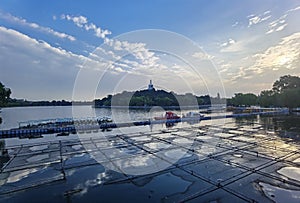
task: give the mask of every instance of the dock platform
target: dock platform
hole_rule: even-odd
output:
[[[156,124],[167,123],[171,124],[174,123],[195,121],[199,122],[203,120],[209,120],[229,118],[233,118],[246,117],[258,115],[272,115],[285,114],[289,113],[284,109],[284,110],[281,109],[276,111],[259,112],[236,114],[225,115],[213,116],[208,116],[196,118],[195,117],[189,118],[185,118],[162,120],[148,120],[131,122],[117,123],[98,123],[96,119],[89,118],[85,120],[84,119],[77,123],[70,119],[62,120],[55,122],[44,123],[44,121],[38,122],[37,120],[35,125],[31,126],[21,126],[17,128],[6,130],[0,130],[0,139],[7,138],[13,138],[17,137],[22,138],[33,138],[38,137],[42,135],[58,133],[73,133],[91,131],[102,130],[116,128],[136,126],[154,125]]]
[[[79,140],[75,139],[52,141],[34,144],[26,144],[7,147],[8,159],[2,167],[0,175],[0,202],[19,202],[31,196],[30,202],[37,202],[46,195],[52,201],[56,202],[97,200],[115,202],[212,202],[216,201],[225,202],[273,202],[284,196],[288,202],[297,202],[300,190],[300,179],[292,173],[299,173],[300,167],[300,155],[299,146],[291,141],[282,139],[276,131],[271,131],[264,125],[254,122],[250,125],[246,122],[227,122],[225,126],[201,124],[185,128],[173,128],[151,132],[136,132],[125,134],[110,132],[104,132],[104,137],[92,137]],[[146,170],[150,173],[142,174],[132,173]],[[165,164],[166,168],[158,168]]]

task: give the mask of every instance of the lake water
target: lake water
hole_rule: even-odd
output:
[[[122,123],[147,120],[152,119],[156,116],[162,116],[165,114],[165,110],[159,107],[155,107],[149,110],[139,109],[127,109],[117,108],[113,109],[103,108],[94,108],[91,106],[47,106],[45,107],[25,107],[3,108],[0,113],[3,122],[0,125],[0,129],[3,130],[15,128],[19,127],[19,123],[34,121],[61,118],[87,118],[104,117],[106,116],[112,118],[114,123]],[[71,135],[68,137],[57,137],[54,135],[46,135],[44,138],[31,140],[26,139],[22,140],[16,138],[14,139],[6,139],[6,146],[19,145],[25,143],[32,143],[55,140],[62,139],[74,139],[79,137],[76,135]],[[155,124],[157,125],[146,126],[142,126],[118,129],[113,129],[114,133],[120,133],[147,132],[166,129],[170,127],[163,124]],[[173,127],[179,128],[191,126],[191,123],[175,123]],[[193,110],[173,110],[173,112],[181,116]],[[224,118],[223,120],[208,121],[204,121],[201,123],[212,123],[217,124],[225,122]],[[224,115],[227,113],[221,112],[209,114],[210,115]],[[199,125],[199,122],[194,122],[193,125]],[[195,112],[200,111],[195,108]]]
[[[286,116],[257,116],[234,119],[224,119],[191,123],[179,123],[174,126],[161,125],[130,127],[103,132],[101,131],[58,137],[54,134],[35,139],[21,139],[15,138],[2,141],[8,149],[9,157],[1,157],[0,190],[0,202],[39,202],[45,197],[52,202],[93,202],[97,201],[110,202],[249,202],[300,202],[300,117],[295,115]],[[31,120],[37,120],[59,118],[80,118],[109,116],[116,122],[127,122],[151,119],[155,116],[160,116],[165,112],[161,109],[157,108],[150,111],[143,110],[109,109],[95,109],[90,106],[78,106],[74,109],[68,107],[31,107],[3,108],[0,115],[3,119],[0,129],[8,129],[18,127],[19,123]],[[173,111],[180,115],[184,114],[188,111]],[[214,113],[211,115],[223,115],[227,113]]]
[[[155,108],[151,110],[120,109],[94,108],[91,106],[74,106],[76,107],[68,106],[48,106],[46,107],[24,107],[6,108],[2,108],[0,115],[3,121],[0,125],[0,130],[14,128],[18,127],[20,122],[25,122],[35,120],[62,118],[78,118],[101,117],[107,116],[112,118],[114,122],[118,123],[149,120],[156,116],[162,116],[166,111],[160,108]],[[298,141],[299,139],[297,135],[300,131],[300,115],[293,115],[293,116],[269,117],[258,117],[231,119],[224,119],[213,121],[200,121],[205,124],[218,125],[224,125],[225,128],[227,123],[235,122],[237,123],[247,121],[251,126],[251,123],[261,123],[267,128],[272,131],[276,131],[280,136],[287,137],[291,135],[291,139]],[[197,109],[195,110],[181,110],[183,111],[176,110],[172,111],[179,115],[183,115],[190,111],[198,111]],[[190,124],[184,123],[178,123],[175,127],[185,127],[190,126]],[[223,115],[230,113],[215,112],[208,116]],[[156,125],[154,129],[165,129],[166,125]],[[197,125],[200,123],[195,123],[193,124]]]
[[[117,123],[136,121],[147,120],[156,116],[161,116],[166,112],[160,108],[154,108],[153,110],[117,109],[97,108],[93,108],[90,106],[55,106],[51,107],[46,107],[25,107],[7,108],[3,108],[1,114],[0,114],[3,119],[3,123],[0,125],[0,129],[8,129],[18,127],[19,123],[32,120],[54,119],[57,118],[79,118],[98,117],[102,117],[106,116],[110,117]],[[188,112],[188,110],[182,111],[174,110],[174,112],[180,115]]]

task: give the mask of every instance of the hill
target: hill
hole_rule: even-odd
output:
[[[102,107],[121,106],[141,107],[164,106],[185,106],[206,105],[210,105],[212,98],[208,95],[200,96],[196,96],[190,93],[187,93],[183,95],[177,94],[173,92],[169,92],[162,90],[158,90],[152,89],[154,90],[145,90],[130,92],[125,91],[121,93],[114,95],[109,95],[102,99],[98,99],[94,100],[95,104],[95,107],[104,108]]]

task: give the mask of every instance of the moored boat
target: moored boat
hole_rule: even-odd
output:
[[[158,117],[154,117],[155,120],[163,120],[174,119],[178,119],[181,117],[179,116],[175,113],[170,111],[167,111],[164,116]]]
[[[182,117],[187,118],[200,118],[204,117],[204,115],[200,113],[196,112],[188,112],[187,114]]]
[[[97,120],[98,124],[109,123],[113,122],[113,120],[109,117],[106,116],[102,117],[98,117]]]

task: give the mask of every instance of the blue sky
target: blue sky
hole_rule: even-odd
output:
[[[105,53],[121,51],[118,49],[135,50],[132,56],[124,57],[107,70],[98,87],[94,96],[84,94],[85,91],[83,87],[80,99],[87,100],[104,96],[108,93],[145,88],[149,79],[153,79],[155,86],[180,93],[192,92],[199,95],[208,93],[214,96],[221,91],[222,96],[231,96],[236,92],[252,92],[258,94],[261,90],[271,88],[272,83],[282,75],[287,74],[300,75],[300,2],[296,0],[274,0],[254,1],[227,0],[169,1],[165,0],[157,1],[67,1],[55,0],[51,1],[25,0],[21,1],[3,0],[0,4],[0,81],[12,89],[13,93],[12,97],[34,100],[49,99],[71,99],[78,74],[82,68],[93,68],[97,59],[92,54],[101,53],[94,50],[98,47],[102,47],[104,42],[111,45]],[[221,82],[223,87],[216,87],[215,81],[219,78],[203,74],[205,79],[195,76],[183,61],[178,60],[171,56],[165,58],[163,54],[149,50],[148,44],[141,44],[137,47],[133,43],[118,47],[118,40],[125,43],[126,39],[118,37],[124,35],[130,37],[127,33],[143,29],[159,29],[177,33],[193,41],[202,49],[202,53],[190,53],[196,58],[210,61],[210,65],[201,65],[197,70],[201,74],[212,68],[217,69]],[[161,44],[169,44],[168,40],[164,40]],[[176,49],[180,49],[180,42],[177,43]]]

